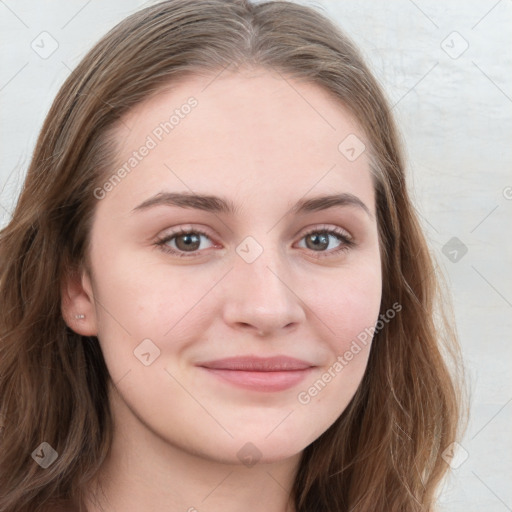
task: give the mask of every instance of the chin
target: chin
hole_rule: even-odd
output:
[[[242,441],[239,437],[230,441],[228,445],[219,443],[200,453],[195,453],[212,462],[230,465],[244,465],[250,468],[258,464],[271,464],[299,456],[307,445],[303,442],[286,442],[278,436],[273,440],[264,439],[266,434],[257,439],[248,438]]]

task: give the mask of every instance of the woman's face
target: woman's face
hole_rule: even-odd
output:
[[[82,275],[83,295],[76,294],[72,314],[86,313],[85,319],[73,321],[73,328],[82,334],[98,336],[108,369],[117,390],[117,421],[134,417],[151,433],[172,446],[207,459],[239,463],[265,462],[294,456],[328,429],[345,409],[362,379],[371,345],[356,338],[377,322],[381,297],[381,266],[378,242],[374,191],[361,129],[342,106],[317,85],[306,84],[259,69],[248,72],[189,78],[132,110],[124,117],[117,134],[120,145],[117,164],[95,192],[98,201],[91,233],[90,273]]]

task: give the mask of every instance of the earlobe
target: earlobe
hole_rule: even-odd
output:
[[[97,327],[94,298],[90,278],[87,272],[83,270],[71,270],[66,273],[61,282],[61,311],[65,322],[71,330],[79,334],[85,336],[97,336]]]

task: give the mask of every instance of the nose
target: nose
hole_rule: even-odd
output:
[[[290,331],[296,328],[305,318],[304,304],[300,297],[300,288],[299,283],[293,281],[293,274],[281,255],[275,251],[265,250],[253,263],[248,263],[236,255],[234,267],[224,286],[225,297],[223,319],[231,328],[261,336],[268,335],[284,330]]]

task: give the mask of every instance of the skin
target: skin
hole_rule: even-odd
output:
[[[360,127],[344,107],[319,86],[282,77],[262,69],[247,69],[228,74],[190,77],[129,111],[118,130],[119,162],[125,162],[168,115],[193,95],[199,103],[138,165],[97,204],[91,233],[90,266],[77,278],[68,278],[63,287],[63,314],[69,326],[82,335],[98,337],[113,384],[109,396],[115,424],[113,448],[99,475],[105,495],[103,510],[128,512],[143,510],[233,512],[241,510],[282,512],[294,510],[287,500],[303,450],[331,426],[346,407],[358,387],[366,367],[370,344],[366,346],[307,404],[301,404],[296,396],[317,381],[350,346],[358,334],[378,320],[382,282],[373,186],[366,152],[351,163],[337,148],[349,133],[365,139]],[[293,388],[277,392],[250,391],[228,384],[194,365],[201,362],[238,355],[287,355],[308,361],[316,366],[308,378]],[[135,206],[162,191],[219,195],[234,201],[239,210],[233,215],[162,205],[134,212]],[[201,229],[207,232],[193,248],[198,257],[179,257],[165,252],[156,242],[180,227]],[[348,205],[299,215],[290,213],[291,206],[303,198],[336,193],[351,193],[369,209]],[[161,354],[147,367],[133,353],[143,339],[151,339]],[[249,264],[235,250],[250,235],[264,251]],[[305,233],[316,228],[328,238],[329,245],[315,250]],[[345,243],[321,228],[340,228],[355,244],[337,253],[333,252]],[[250,442],[258,463],[248,467],[236,454]],[[169,241],[166,246],[185,253],[182,236]],[[87,510],[94,512],[102,509],[90,499]]]

